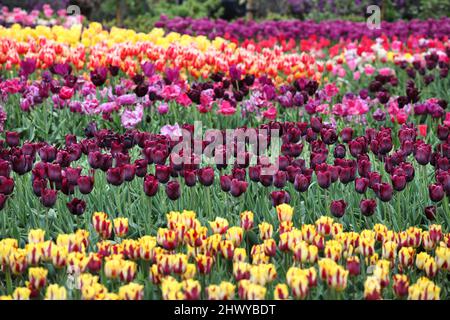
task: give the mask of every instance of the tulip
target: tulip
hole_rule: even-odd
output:
[[[77,198],[75,198],[70,201],[70,202],[67,203],[67,207],[71,214],[78,216],[82,215],[84,212],[86,208],[86,202]]]
[[[343,200],[342,199],[340,200],[332,201],[331,205],[330,206],[330,211],[332,215],[338,218],[340,218],[345,214],[345,210],[347,206],[347,203]]]
[[[391,179],[394,190],[398,191],[402,191],[406,186],[407,181],[405,175],[393,175],[392,177],[391,175]]]
[[[107,170],[106,179],[107,177],[107,182],[115,186],[120,186],[124,181],[124,173],[122,167],[117,167],[115,168],[111,168]]]
[[[39,149],[39,155],[43,163],[44,162],[48,162],[48,163],[52,162],[56,159],[57,151],[55,147],[48,145]]]
[[[106,82],[108,69],[104,67],[99,67],[94,70],[90,72],[90,77],[91,81],[96,87],[100,87],[101,86]]]
[[[7,131],[5,134],[5,141],[8,145],[8,146],[12,148],[18,146],[20,142],[20,134],[17,132],[13,132]]]
[[[249,184],[245,181],[241,181],[236,179],[232,179],[230,187],[230,192],[232,196],[237,197],[241,196],[242,194],[246,192],[248,185]]]
[[[181,194],[180,185],[178,181],[174,180],[173,180],[168,183],[167,184],[165,190],[167,195],[169,199],[174,200],[178,199],[179,198]]]
[[[45,189],[41,191],[41,202],[45,207],[50,208],[54,206],[56,202],[57,198],[57,190],[47,189]]]
[[[262,169],[260,165],[256,165],[256,166],[249,167],[249,177],[251,181],[258,182],[260,181],[261,172],[261,168]]]
[[[61,166],[58,164],[53,164],[49,163],[47,166],[47,175],[49,180],[55,182],[60,182],[62,179],[62,175]]]
[[[366,192],[369,185],[369,179],[363,177],[361,178],[356,178],[355,181],[355,188],[356,192],[361,193],[359,194],[363,194]]]
[[[114,230],[114,232],[116,236],[121,238],[125,237],[128,232],[128,219],[126,218],[120,218],[120,217],[113,220]]]
[[[205,167],[198,170],[198,178],[200,183],[205,186],[210,186],[213,184],[214,180],[214,172],[213,168],[209,167]]]
[[[222,175],[224,176],[220,176],[220,183],[221,189],[225,192],[229,192],[231,189],[231,179],[229,175]]]
[[[142,178],[143,176],[144,178],[147,173],[147,168],[148,164],[147,160],[143,159],[139,159],[135,161],[136,170],[136,174],[137,176]]]
[[[158,181],[155,176],[151,175],[147,175],[144,180],[144,192],[145,192],[147,196],[153,196],[157,194],[159,184]]]
[[[83,194],[87,194],[91,193],[94,187],[94,177],[86,176],[80,176],[77,180],[77,184],[81,193]]]
[[[144,286],[142,285],[131,282],[131,283],[128,284],[120,287],[119,290],[119,298],[122,300],[142,300],[144,295]]]
[[[285,172],[283,171],[278,171],[273,177],[273,183],[275,187],[279,188],[283,188],[286,184],[287,177]]]
[[[320,172],[316,172],[317,177],[317,181],[320,187],[326,189],[331,185],[331,176],[330,171],[318,171]]]
[[[392,198],[393,194],[393,190],[392,186],[388,183],[379,183],[374,185],[374,191],[381,201],[386,202],[390,201]]]
[[[212,265],[214,261],[212,257],[201,254],[198,254],[196,258],[197,266],[199,273],[204,274],[209,274],[211,271]]]
[[[48,286],[46,292],[45,296],[45,300],[66,300],[67,298],[67,293],[65,287],[57,285],[58,284],[53,284]]]
[[[36,268],[31,268],[28,270],[29,280],[29,284],[34,292],[34,290],[38,291],[42,288],[45,287],[47,278],[48,270],[45,269],[40,267],[34,267]]]
[[[169,166],[161,165],[156,165],[155,168],[155,175],[159,182],[164,184],[168,182],[170,178],[171,169]]]
[[[360,209],[361,213],[365,216],[372,216],[375,212],[375,210],[377,206],[376,201],[373,199],[362,199],[360,203]]]
[[[194,187],[197,181],[197,175],[195,174],[195,170],[184,170],[183,174],[184,178],[184,180],[185,184],[189,187]]]
[[[442,185],[438,184],[432,184],[428,186],[429,195],[430,199],[434,202],[438,202],[442,200],[445,195],[444,189],[443,189]]]
[[[297,191],[301,192],[305,192],[308,190],[310,183],[310,181],[305,175],[301,174],[297,174],[295,177],[294,183],[294,187]]]
[[[358,257],[356,256],[352,256],[348,258],[347,257],[346,268],[349,272],[350,275],[355,276],[359,275],[360,273],[360,261]]]
[[[13,179],[2,176],[0,176],[0,194],[7,196],[11,194],[13,192],[15,184]]]
[[[254,213],[250,211],[245,211],[240,214],[240,226],[246,231],[248,231],[252,229],[254,225]]]
[[[367,300],[380,300],[381,298],[381,288],[379,280],[374,276],[368,276],[364,284],[364,298]]]

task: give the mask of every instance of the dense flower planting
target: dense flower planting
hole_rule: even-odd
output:
[[[264,221],[256,225],[253,212],[245,211],[240,214],[240,225],[230,226],[227,219],[218,217],[204,225],[198,220],[195,211],[170,212],[166,215],[168,228],[159,228],[155,235],[144,235],[136,239],[128,238],[129,228],[128,219],[120,217],[111,220],[105,212],[95,212],[92,217],[93,236],[87,229],[79,229],[69,234],[59,234],[55,241],[46,239],[46,232],[41,229],[29,230],[27,244],[22,249],[16,239],[7,238],[0,241],[0,256],[10,295],[3,295],[0,299],[74,299],[137,300],[152,298],[176,300],[194,300],[202,298],[212,300],[253,299],[279,299],[334,298],[346,295],[353,298],[373,300],[387,298],[438,300],[446,289],[435,283],[446,277],[450,263],[450,234],[443,233],[441,225],[431,224],[426,231],[414,226],[396,233],[381,223],[357,233],[344,231],[343,226],[329,217],[322,216],[312,224],[294,225],[295,209],[285,203],[276,207],[277,226]],[[358,281],[364,284],[362,289],[357,286]]]
[[[99,23],[30,27],[8,24],[0,28],[0,295],[6,299],[159,299],[448,299],[450,194],[449,29],[449,20],[395,22],[373,32],[361,24],[342,22],[271,22],[253,23],[181,19],[162,19],[158,27],[145,34],[116,27],[106,31]],[[261,37],[268,28],[274,33]]]

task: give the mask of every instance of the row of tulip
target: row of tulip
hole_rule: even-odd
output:
[[[191,189],[198,183],[205,187],[218,183],[223,191],[237,198],[246,192],[250,182],[258,184],[259,195],[264,188],[276,188],[271,193],[272,206],[290,202],[292,190],[297,193],[309,192],[313,189],[326,190],[339,183],[343,186],[353,183],[355,194],[363,194],[369,199],[361,199],[360,210],[363,215],[370,216],[376,212],[377,202],[370,197],[371,191],[381,202],[390,202],[396,193],[404,192],[412,181],[424,188],[428,187],[431,202],[442,203],[444,214],[442,218],[448,219],[448,198],[450,194],[450,124],[439,124],[432,138],[425,126],[418,127],[411,123],[402,125],[394,135],[390,128],[366,128],[364,135],[358,135],[350,126],[338,130],[318,117],[312,117],[310,122],[271,122],[255,128],[236,128],[232,135],[222,130],[216,130],[199,137],[195,135],[195,126],[187,124],[168,130],[162,127],[162,135],[134,130],[121,134],[105,129],[99,130],[93,122],[85,130],[86,138],[78,141],[75,135],[65,135],[65,146],[59,148],[47,142],[26,142],[21,145],[19,132],[6,132],[5,139],[0,141],[0,210],[4,207],[8,196],[14,197],[15,180],[11,175],[12,170],[18,177],[32,171],[31,184],[34,193],[46,208],[54,207],[59,192],[71,197],[77,191],[86,196],[94,190],[96,171],[105,172],[107,184],[117,187],[130,182],[137,178],[143,178],[143,192],[150,197],[154,197],[162,185],[169,200],[177,200],[181,197],[182,185]],[[336,199],[330,203],[330,212],[337,217],[343,217],[348,203],[343,200]],[[66,204],[70,212],[80,216],[86,208],[85,201],[75,198]],[[436,217],[436,206],[426,206],[424,213],[430,220]],[[271,147],[275,143],[270,135],[261,136],[276,131],[280,137],[278,149]],[[428,180],[428,169],[431,164],[434,170],[434,183]],[[441,142],[433,146],[422,139],[427,138]],[[255,144],[268,144],[266,149],[255,149]],[[269,158],[268,147],[272,148],[272,159]],[[238,132],[245,134],[244,139],[239,138]],[[275,165],[273,172],[266,171]]]
[[[127,219],[119,217],[111,220],[105,212],[94,212],[89,229],[80,229],[70,234],[59,234],[55,240],[48,240],[44,229],[29,230],[27,244],[21,249],[18,239],[8,238],[0,241],[0,274],[6,277],[6,288],[0,288],[1,299],[74,299],[139,300],[145,298],[192,300],[204,298],[212,300],[251,299],[357,298],[374,299],[390,298],[430,300],[448,298],[448,286],[441,287],[433,282],[446,277],[450,267],[450,234],[446,234],[441,225],[429,225],[427,231],[413,226],[398,233],[381,224],[358,232],[346,232],[341,225],[325,215],[312,224],[297,224],[293,208],[286,204],[276,206],[277,226],[264,221],[255,226],[253,212],[245,211],[240,214],[240,225],[230,226],[227,219],[218,217],[204,226],[193,211],[171,212],[167,214],[167,227],[159,228],[155,234],[133,239],[128,238],[129,228]]]
[[[239,40],[243,39],[254,38],[258,40],[263,40],[270,36],[275,37],[280,40],[291,39],[299,40],[307,38],[311,36],[322,37],[332,40],[349,39],[359,39],[363,37],[370,37],[375,38],[382,35],[386,35],[391,38],[398,38],[405,41],[409,35],[414,35],[431,38],[447,38],[450,33],[450,18],[422,20],[399,21],[391,22],[382,21],[380,27],[370,29],[366,22],[355,22],[339,20],[324,21],[320,22],[295,20],[283,21],[273,21],[267,20],[259,22],[255,21],[237,20],[231,23],[227,21],[219,19],[216,20],[204,18],[197,19],[188,17],[176,17],[171,19],[163,15],[158,22],[154,23],[156,27],[164,28],[168,32],[175,32],[192,35],[202,35],[207,36],[212,39],[218,36],[230,39],[235,39]]]

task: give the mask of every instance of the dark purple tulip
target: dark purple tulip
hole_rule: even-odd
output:
[[[273,177],[273,185],[278,188],[284,188],[284,187],[286,184],[287,177],[286,172],[282,171],[278,171]]]
[[[31,156],[33,158],[35,157],[36,151],[36,145],[32,143],[26,142],[22,145],[21,151],[22,149],[22,154]]]
[[[25,59],[20,61],[20,70],[19,75],[27,77],[33,73],[36,69],[36,60],[31,58],[27,58]]]
[[[414,168],[412,164],[407,162],[403,162],[400,166],[401,170],[402,169],[406,176],[406,180],[407,182],[411,182],[414,178],[414,174],[415,172]]]
[[[5,204],[7,200],[7,196],[2,194],[0,194],[0,211],[4,209]]]
[[[34,179],[32,185],[33,191],[36,196],[39,197],[40,197],[43,189],[44,191],[47,187],[47,181],[46,179],[36,178],[38,179]]]
[[[261,166],[260,165],[256,165],[256,166],[249,167],[249,177],[251,181],[258,182],[260,181],[261,170]]]
[[[241,181],[236,179],[232,179],[231,181],[230,190],[230,194],[234,197],[238,197],[242,195],[242,194],[246,192],[248,185],[249,184],[245,181]]]
[[[74,215],[79,216],[83,214],[86,208],[86,202],[80,199],[76,198],[74,198],[74,199],[66,204],[68,209],[70,213]]]
[[[382,183],[384,182],[380,183],[379,183],[374,186],[374,191],[381,201],[386,202],[390,201],[392,198],[393,194],[393,190],[392,186],[388,183]]]
[[[350,142],[352,140],[353,136],[353,129],[350,127],[344,127],[340,133],[341,138],[344,143]]]
[[[18,156],[13,156],[12,159],[12,170],[20,175],[23,175],[28,172],[32,170],[33,159],[31,156],[25,155],[20,155]]]
[[[184,175],[185,183],[188,187],[190,187],[195,186],[197,179],[196,173],[195,170],[184,170],[183,175]]]
[[[77,184],[81,193],[83,194],[87,194],[91,193],[94,187],[94,177],[86,176],[80,176],[77,181]]]
[[[246,170],[242,168],[237,168],[237,167],[232,169],[232,177],[236,179],[241,181],[245,181],[246,179]]]
[[[442,141],[446,141],[448,137],[450,132],[450,128],[448,126],[444,125],[438,125],[437,131],[437,135],[440,140]]]
[[[120,186],[124,181],[124,173],[122,167],[118,167],[114,168],[110,168],[107,172],[106,175],[107,182],[115,186]]]
[[[310,184],[310,180],[305,175],[301,174],[297,174],[295,177],[294,183],[294,187],[297,191],[302,192],[304,192],[308,190]]]
[[[102,157],[101,161],[100,168],[102,171],[107,172],[111,167],[112,169],[113,163],[113,159],[112,155],[108,154],[103,154]]]
[[[268,187],[272,185],[273,181],[273,175],[263,175],[261,174],[259,179],[261,184],[265,187]]]
[[[81,174],[82,168],[80,167],[75,168],[69,167],[68,166],[65,170],[65,176],[69,184],[74,185],[78,184],[77,183],[77,181]]]
[[[136,172],[136,165],[130,164],[124,164],[122,167],[124,178],[125,181],[131,181],[135,178]]]
[[[144,192],[145,192],[147,196],[152,196],[156,195],[157,191],[158,191],[159,185],[158,181],[154,175],[147,175],[144,179]]]
[[[93,84],[98,87],[103,85],[106,82],[108,69],[104,67],[97,67],[96,69],[90,72],[90,77]]]
[[[8,145],[10,147],[16,147],[19,145],[20,141],[20,136],[18,132],[12,132],[8,131],[5,135],[5,141]]]
[[[7,177],[1,176],[0,177],[0,194],[6,195],[10,195],[13,192],[15,184],[13,179]]]
[[[393,175],[392,177],[391,175],[392,186],[393,184],[393,189],[397,191],[403,191],[406,186],[407,181],[405,175]]]
[[[356,171],[356,166],[354,167],[341,167],[340,171],[339,172],[339,180],[342,182],[340,183],[346,184],[354,180],[355,179]]]
[[[342,144],[337,144],[334,149],[334,153],[333,153],[335,158],[345,158],[346,153],[346,149],[344,145]]]
[[[349,150],[351,155],[356,158],[362,153],[363,153],[364,147],[360,142],[356,140],[353,140],[349,142]]]
[[[173,180],[169,182],[168,182],[165,189],[167,195],[169,199],[174,200],[178,199],[180,197],[181,193],[180,185],[178,181],[174,180]]]
[[[373,189],[375,185],[381,183],[381,175],[377,172],[370,172],[369,175],[369,187]]]
[[[429,194],[430,199],[434,202],[438,202],[442,200],[445,195],[444,189],[442,185],[438,184],[432,184],[428,186]]]
[[[8,161],[2,160],[0,158],[0,176],[6,177],[10,177],[9,176],[11,172],[11,167],[9,162]]]
[[[338,138],[336,131],[333,129],[324,129],[324,127],[321,131],[321,134],[323,142],[328,145],[332,145],[332,144],[336,143],[336,142]]]
[[[416,160],[419,164],[424,165],[428,164],[431,159],[431,153],[432,151],[431,146],[425,143],[423,143],[418,145],[414,155]]]
[[[60,165],[58,164],[56,164],[48,163],[47,168],[47,175],[49,180],[53,182],[60,182],[62,179],[62,170]]]
[[[88,154],[88,162],[90,166],[94,169],[99,169],[102,163],[103,154],[99,151],[93,151]]]
[[[231,188],[231,184],[232,180],[230,176],[228,175],[222,175],[224,176],[220,176],[220,183],[221,189],[225,192],[229,192]]]
[[[372,199],[364,199],[360,201],[360,209],[361,213],[365,216],[372,216],[375,212],[375,210],[377,206],[376,200]]]
[[[355,191],[361,194],[365,193],[369,185],[369,179],[364,177],[360,177],[355,179]]]
[[[314,132],[319,133],[322,128],[322,118],[318,117],[311,117],[310,122],[311,127]]]
[[[155,175],[159,182],[164,184],[165,183],[169,182],[171,169],[169,166],[163,165],[156,165],[155,168]]]
[[[331,183],[331,175],[330,171],[318,171],[320,172],[316,172],[317,178],[318,183],[320,187],[326,189],[330,187]]]
[[[432,205],[424,208],[424,212],[427,219],[431,221],[435,220],[436,214],[437,209],[436,206]]]
[[[56,159],[57,151],[55,147],[48,145],[39,149],[39,155],[43,163],[44,162],[52,162]]]
[[[331,214],[336,217],[339,218],[340,218],[345,214],[346,206],[347,208],[347,204],[344,200],[340,199],[342,200],[336,200],[331,202],[330,209]]]
[[[137,176],[141,178],[146,177],[148,164],[147,160],[143,159],[139,159],[135,161],[136,171],[136,176]]]
[[[290,197],[289,193],[283,190],[279,190],[281,191],[274,191],[270,193],[272,205],[275,207],[283,203],[287,203],[287,205],[290,201]]]
[[[41,202],[45,207],[50,208],[54,206],[56,202],[57,198],[57,190],[49,189],[45,189],[41,191]]]
[[[206,167],[198,170],[198,178],[200,183],[204,186],[210,186],[213,184],[214,180],[214,169],[210,167]]]

